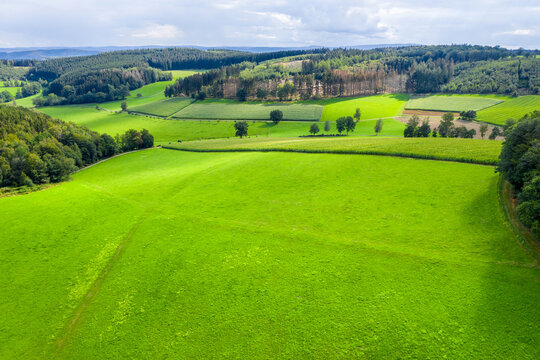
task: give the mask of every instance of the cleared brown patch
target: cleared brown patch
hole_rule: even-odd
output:
[[[439,111],[435,111],[419,110],[405,109],[403,112],[404,115],[414,115],[433,116],[441,116],[445,114],[446,112]],[[453,113],[456,117],[459,116],[459,112],[453,112]]]
[[[461,120],[456,118],[454,121],[454,125],[457,127],[465,126],[468,129],[475,129],[476,131],[475,139],[481,139],[480,131],[480,127],[482,123],[478,123],[469,121]],[[442,119],[441,116],[425,116],[420,118],[420,123],[425,120],[429,120],[428,121],[432,129],[438,127]],[[405,124],[407,123],[411,116],[399,116],[394,118]],[[489,136],[494,127],[493,125],[488,124],[488,129],[483,139],[488,139]],[[499,136],[496,140],[504,140],[504,137]]]

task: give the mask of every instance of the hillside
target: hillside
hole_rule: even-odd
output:
[[[436,357],[442,353],[452,358],[535,357],[538,338],[538,269],[503,220],[498,206],[497,177],[489,166],[359,155],[251,153],[229,154],[196,154],[166,150],[150,150],[116,158],[75,175],[73,181],[40,193],[0,200],[0,226],[4,230],[0,266],[0,309],[4,313],[1,358],[53,357],[57,358],[162,357],[175,353],[187,358],[213,357],[266,358],[270,357],[349,356],[384,358],[400,355],[419,358]]]

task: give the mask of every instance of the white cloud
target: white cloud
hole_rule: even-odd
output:
[[[451,3],[426,0],[207,0],[94,0],[90,2],[67,0],[0,0],[0,14],[7,14],[0,23],[0,45],[20,46],[147,45],[151,44],[176,45],[194,44],[212,46],[267,46],[306,45],[339,46],[388,43],[412,43],[435,44],[465,43],[540,48],[540,8],[537,0],[522,0],[511,3],[506,0],[455,0]]]
[[[174,25],[167,24],[163,25],[153,24],[145,27],[144,29],[138,30],[131,35],[132,37],[137,38],[155,40],[164,40],[175,39],[180,40],[181,37],[183,37],[183,32]]]

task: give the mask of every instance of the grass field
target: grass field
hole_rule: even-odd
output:
[[[410,99],[407,103],[406,109],[440,111],[452,111],[457,112],[469,110],[477,111],[502,103],[508,97],[504,97],[495,95],[484,96],[480,95],[475,96],[465,95],[434,95],[430,96],[420,97]]]
[[[150,114],[154,115],[167,117],[172,115],[181,110],[192,103],[194,99],[188,98],[174,97],[176,98],[167,99],[142,105],[129,108],[130,111],[146,114]]]
[[[344,358],[413,359],[537,359],[540,354],[540,310],[538,303],[540,273],[533,256],[521,248],[511,229],[504,222],[497,196],[497,176],[491,167],[457,163],[358,155],[261,153],[200,154],[161,149],[132,153],[103,163],[75,175],[73,181],[24,196],[0,199],[0,282],[1,310],[0,358],[96,359],[101,358]]]
[[[244,120],[269,120],[271,111],[278,109],[283,112],[283,120],[318,121],[321,117],[324,106],[307,104],[284,104],[274,103],[270,104],[252,103],[240,103],[232,100],[212,99],[195,103],[187,107],[173,116],[178,118],[199,119],[221,119]]]
[[[496,164],[501,150],[501,141],[494,141],[470,139],[446,138],[382,138],[338,137],[336,138],[285,138],[227,139],[200,141],[171,145],[172,148],[197,151],[214,151],[261,150],[265,151],[274,150],[301,152],[346,153],[388,155],[468,162],[484,164]]]
[[[16,94],[19,89],[21,89],[21,87],[8,87],[0,86],[0,92],[7,91],[13,96],[15,97]]]
[[[394,94],[392,95],[383,95],[369,96],[350,99],[337,98],[337,99],[322,100],[321,103],[325,105],[321,120],[327,120],[334,121],[340,117],[345,116],[353,116],[357,107],[361,109],[361,120],[391,117],[400,115],[408,99],[408,95],[404,94]]]
[[[503,103],[478,112],[478,120],[495,124],[504,125],[507,119],[511,118],[518,120],[525,115],[535,110],[540,110],[540,95],[530,95],[526,96],[522,96],[511,100],[506,101]]]
[[[154,135],[156,144],[166,144],[179,140],[193,140],[219,138],[234,137],[234,121],[179,120],[175,119],[161,119],[123,113],[112,113],[105,111],[99,111],[94,108],[81,106],[56,106],[52,107],[39,108],[43,112],[60,119],[86,125],[90,129],[102,133],[107,133],[113,135],[124,132],[129,129],[139,129],[146,128]],[[270,122],[249,122],[249,136],[279,136],[283,137],[305,135],[309,134],[310,123],[294,122],[282,122],[277,125]],[[392,119],[385,119],[382,134],[384,136],[402,136],[404,127],[402,123]],[[365,136],[374,135],[374,130],[375,121],[360,121],[357,125],[354,135]],[[331,123],[331,133],[336,133],[335,124]],[[319,124],[322,130],[324,124]]]

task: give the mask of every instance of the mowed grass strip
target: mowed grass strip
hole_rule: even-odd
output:
[[[522,249],[510,228],[503,221],[497,195],[498,176],[489,166],[371,156],[265,153],[205,154],[155,149],[114,158],[73,176],[74,180],[41,192],[0,200],[0,264],[1,358],[97,359],[102,358],[196,358],[368,358],[537,359],[540,337],[539,272],[533,256]],[[112,260],[103,282],[82,312],[73,332],[68,329],[85,294]],[[123,255],[113,257],[120,243]],[[57,339],[65,339],[60,349]]]
[[[181,110],[192,103],[194,99],[188,98],[177,97],[169,99],[153,102],[143,105],[131,107],[127,110],[134,112],[153,115],[167,117]]]
[[[319,121],[323,110],[323,106],[310,104],[283,104],[275,103],[267,104],[243,103],[233,102],[229,100],[222,101],[216,100],[204,100],[206,101],[196,102],[173,115],[177,118],[202,119],[244,120],[269,120],[271,111],[280,109],[283,113],[283,120],[312,121]]]
[[[430,96],[412,98],[407,102],[406,109],[417,110],[458,112],[462,111],[471,110],[478,111],[501,103],[505,100],[501,99],[479,96],[454,95],[434,95]]]
[[[392,94],[390,95],[384,95],[368,96],[349,99],[345,98],[338,98],[325,100],[321,100],[320,103],[325,105],[321,118],[322,122],[328,120],[333,121],[344,116],[354,116],[357,107],[361,109],[361,120],[384,118],[400,115],[409,97],[407,94]]]
[[[510,100],[506,101],[503,103],[478,112],[478,120],[481,121],[500,125],[504,125],[507,119],[514,118],[512,119],[518,120],[527,114],[535,110],[540,110],[540,95],[526,95],[528,96],[523,96]]]
[[[460,139],[456,138],[378,138],[346,137],[322,138],[275,138],[227,139],[200,141],[179,144],[167,145],[165,146],[177,149],[192,151],[277,151],[304,152],[362,154],[388,155],[440,160],[444,160],[492,165],[496,164],[501,150],[502,142],[494,140]]]

